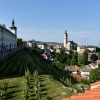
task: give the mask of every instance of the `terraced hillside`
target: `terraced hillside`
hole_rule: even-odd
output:
[[[38,71],[38,75],[40,83],[40,89],[41,95],[43,95],[47,98],[42,100],[60,100],[64,97],[66,97],[71,95],[75,92],[72,92],[76,89],[72,88],[68,88],[71,84],[75,82],[70,75],[66,77],[67,79],[70,78],[72,83],[71,83],[67,80],[66,80],[68,84],[67,85],[69,86],[65,87],[64,82],[65,77],[65,73],[57,69],[49,64],[48,61],[44,60],[36,50],[24,49],[20,51],[19,51],[10,57],[8,58],[10,59],[5,59],[5,62],[3,61],[0,62],[0,79],[1,77],[0,84],[0,96],[2,99],[2,93],[5,91],[3,90],[5,86],[6,85],[7,91],[7,92],[4,99],[1,100],[24,100],[23,93],[24,85],[26,84],[25,77],[23,77],[25,74],[25,70],[29,70],[31,74],[30,81],[29,79],[30,85],[29,83],[30,91],[32,91],[28,94],[29,98],[25,100],[39,100],[34,98],[36,93],[34,95],[34,74],[33,74],[36,69]],[[4,76],[6,79],[7,77],[6,81],[5,82],[5,78],[3,81]],[[8,84],[6,84],[6,83],[7,80]],[[25,91],[26,94],[25,95],[28,93]]]

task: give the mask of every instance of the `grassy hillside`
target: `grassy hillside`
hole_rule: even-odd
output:
[[[34,74],[33,74],[36,69],[38,71],[38,75],[40,83],[40,87],[41,95],[43,95],[49,99],[47,100],[60,100],[64,97],[65,97],[69,96],[73,94],[75,89],[70,87],[75,85],[73,84],[76,83],[76,80],[72,78],[74,77],[69,76],[69,75],[65,77],[65,73],[57,69],[49,64],[48,61],[44,60],[36,50],[24,49],[22,50],[17,52],[13,55],[11,56],[7,59],[5,59],[5,62],[3,61],[0,62],[0,94],[2,94],[4,86],[4,82],[3,78],[5,77],[7,82],[8,82],[7,91],[5,99],[1,99],[4,100],[24,100],[23,95],[22,97],[24,86],[25,88],[25,77],[23,77],[25,73],[25,70],[29,69],[29,70],[31,74],[30,81],[29,79],[30,84],[29,85],[30,89],[29,98],[26,100],[37,100],[35,99],[34,86]],[[67,80],[64,79],[66,78],[71,80],[71,82],[70,82]],[[67,82],[68,83],[66,88],[64,84]],[[48,99],[43,99],[46,100]],[[68,88],[69,86],[70,88]]]

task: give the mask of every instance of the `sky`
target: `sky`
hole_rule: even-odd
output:
[[[65,30],[67,30],[68,36],[68,40],[71,41],[73,40],[75,42],[79,45],[99,45],[100,41],[100,0],[0,0],[0,24],[5,24],[8,29],[11,25],[12,19],[16,20],[15,21],[15,25],[17,28],[17,34],[18,38],[22,38],[22,39],[27,41],[33,39],[37,41],[52,42],[56,42],[63,43],[64,35]]]

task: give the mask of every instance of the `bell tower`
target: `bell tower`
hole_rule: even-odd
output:
[[[11,32],[15,34],[17,37],[17,27],[15,25],[14,18],[12,21],[12,26],[10,28]]]
[[[64,38],[64,47],[66,48],[68,40],[68,35],[66,30],[65,29]]]

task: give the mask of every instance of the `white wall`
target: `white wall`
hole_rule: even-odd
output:
[[[1,49],[2,43],[4,48],[5,46],[5,49],[10,49],[10,45],[11,45],[11,49],[18,47],[17,46],[17,38],[15,34],[14,34],[9,30],[5,28],[3,28],[3,31],[0,31],[0,51]]]

